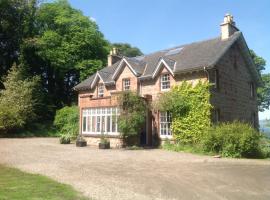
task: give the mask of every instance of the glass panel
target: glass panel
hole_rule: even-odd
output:
[[[95,132],[96,132],[96,117],[94,116],[92,116],[92,130],[90,131]]]
[[[90,132],[91,126],[91,117],[89,115],[87,118],[88,122],[87,120],[87,132]]]
[[[97,121],[96,132],[100,132],[100,116],[97,116]]]
[[[83,132],[86,132],[86,117],[83,117]]]
[[[115,114],[112,118],[112,132],[116,132],[116,116]]]
[[[107,130],[105,131],[110,132],[111,130],[111,116],[107,116]]]
[[[102,116],[101,121],[101,132],[104,133],[105,131],[105,116]]]

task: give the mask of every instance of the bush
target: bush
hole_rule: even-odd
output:
[[[60,144],[70,144],[72,137],[71,135],[61,135],[59,140],[60,142]]]
[[[73,106],[69,107],[67,106],[57,111],[56,114],[54,121],[54,125],[57,129],[62,135],[69,135],[73,137],[71,138],[76,138],[79,132],[79,111],[77,106]]]
[[[147,108],[144,99],[142,98],[136,93],[128,91],[125,91],[118,96],[118,103],[120,107],[120,114],[118,118],[118,127],[120,131],[126,145],[134,144],[135,143],[136,144],[138,140],[138,133],[145,121]]]
[[[262,137],[260,141],[260,145],[261,157],[264,158],[270,158],[270,139],[264,136],[265,137]]]
[[[103,134],[101,134],[101,136],[100,143],[103,144],[109,144],[110,142],[110,140]]]
[[[239,122],[234,122],[232,123],[225,123],[215,126],[211,127],[204,135],[201,142],[203,150],[207,152],[212,152],[220,154],[225,157],[238,157],[236,158],[245,157],[258,157],[260,153],[260,146],[259,144],[261,136],[258,131],[257,131],[249,125]]]
[[[0,134],[1,132],[5,133],[12,130],[21,129],[25,127],[25,125],[29,124],[36,120],[37,116],[35,112],[35,109],[38,102],[38,98],[36,98],[36,91],[39,86],[40,78],[36,76],[32,78],[26,78],[23,71],[22,67],[18,67],[14,65],[9,71],[7,76],[4,80],[3,84],[5,89],[0,90]]]

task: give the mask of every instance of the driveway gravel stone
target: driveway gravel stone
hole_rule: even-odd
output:
[[[57,138],[29,138],[27,139],[0,139],[0,164],[4,164],[10,166],[18,168],[27,172],[42,174],[50,177],[60,182],[69,184],[86,195],[94,199],[109,200],[159,200],[163,199],[174,200],[211,199],[215,200],[232,199],[242,200],[255,199],[270,200],[270,160],[234,159],[213,158],[208,156],[202,156],[185,153],[177,153],[158,149],[140,150],[126,150],[122,149],[100,150],[95,147],[76,148],[75,144],[65,145],[60,145]]]

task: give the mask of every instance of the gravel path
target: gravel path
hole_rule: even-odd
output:
[[[211,199],[215,200],[224,199],[241,199],[245,200],[252,199],[270,199],[270,160],[228,159],[217,159],[206,156],[200,156],[184,153],[176,153],[157,149],[153,150],[99,150],[93,147],[80,148],[76,148],[74,144],[68,145],[62,145],[58,144],[58,139],[54,138],[33,138],[31,139],[0,139],[0,163],[19,168],[27,172],[43,174],[61,182],[69,184],[86,195],[95,199],[131,200],[176,199],[190,200],[195,199]]]

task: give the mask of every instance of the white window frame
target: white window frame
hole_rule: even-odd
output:
[[[127,91],[130,90],[130,79],[126,78],[128,79],[123,79],[123,91]]]
[[[173,138],[171,129],[172,119],[171,114],[168,112],[160,112],[159,115],[159,132],[160,138],[172,138],[172,136]]]
[[[99,84],[98,87],[98,97],[101,97],[99,98],[104,97],[104,84]]]
[[[160,85],[161,91],[166,91],[170,89],[170,74],[168,73],[164,74],[162,74],[160,78]]]
[[[119,112],[117,107],[103,107],[101,108],[86,108],[82,110],[82,134],[91,134],[95,135],[103,133],[105,134],[112,135],[119,135],[117,123],[117,119],[119,115]],[[113,132],[113,124],[115,125],[114,129],[115,129]],[[108,124],[108,120],[110,121]],[[94,124],[93,122],[94,119]]]

